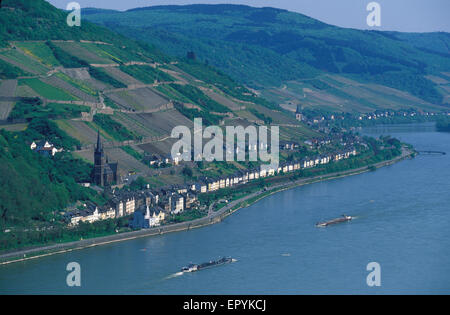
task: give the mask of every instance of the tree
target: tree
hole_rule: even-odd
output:
[[[191,168],[186,166],[183,170],[182,173],[184,176],[191,177],[193,176],[193,172]]]

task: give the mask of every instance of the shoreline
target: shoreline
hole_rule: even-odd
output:
[[[355,169],[308,178],[299,179],[295,181],[287,180],[282,183],[263,189],[231,202],[221,209],[216,212],[211,213],[207,216],[196,220],[148,229],[100,237],[65,243],[61,243],[2,254],[0,254],[0,266],[20,262],[46,257],[52,255],[61,254],[83,249],[148,237],[190,230],[204,227],[219,223],[239,210],[250,206],[271,195],[297,187],[329,180],[332,180],[357,175],[368,172],[375,167],[376,169],[391,165],[413,156],[415,151],[403,148],[401,155],[393,159]]]

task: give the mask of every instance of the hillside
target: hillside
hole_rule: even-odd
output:
[[[156,154],[163,157],[169,154],[174,140],[170,138],[172,129],[179,125],[193,127],[193,117],[203,117],[205,125],[216,124],[231,125],[240,124],[247,125],[268,122],[280,125],[282,129],[281,138],[301,140],[322,135],[297,122],[291,113],[258,96],[219,71],[202,63],[177,61],[149,45],[130,40],[107,29],[83,20],[83,27],[69,27],[66,23],[66,14],[42,0],[4,0],[0,12],[0,126],[2,148],[0,152],[2,171],[1,183],[3,187],[0,210],[0,226],[13,224],[28,225],[30,218],[36,222],[45,222],[49,215],[77,201],[95,200],[102,197],[91,189],[83,188],[77,183],[89,182],[92,169],[94,145],[99,130],[109,161],[119,161],[119,175],[122,180],[132,174],[143,177],[155,186],[182,183],[186,180],[181,174],[182,168],[172,167],[154,170],[144,158]],[[30,150],[30,143],[44,139],[65,150],[53,158],[43,157]],[[218,172],[235,172],[239,165],[217,167]],[[205,171],[214,172],[216,167],[208,167]],[[198,177],[204,170],[194,170]]]
[[[306,106],[321,106],[326,109],[353,111],[367,111],[383,108],[413,107],[430,109],[435,105],[450,106],[449,89],[450,56],[449,51],[450,37],[448,33],[416,34],[356,30],[341,28],[329,25],[300,14],[277,9],[229,5],[191,5],[187,6],[159,6],[134,9],[122,12],[87,9],[83,11],[87,19],[134,38],[156,45],[165,52],[174,56],[184,57],[187,51],[194,51],[200,61],[212,64],[242,83],[254,88],[274,90],[279,98],[273,98],[274,101],[302,103]],[[362,94],[361,100],[357,100],[352,94],[354,84],[369,90],[369,95]],[[331,79],[337,81],[351,80],[357,82],[348,84],[330,83]],[[289,83],[304,85],[303,90],[291,89]],[[353,98],[355,104],[342,105],[345,98]],[[287,96],[282,93],[286,90],[294,95]],[[313,84],[307,83],[313,79]],[[378,96],[380,90],[384,91]]]

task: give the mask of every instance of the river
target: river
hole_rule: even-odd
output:
[[[196,230],[117,243],[8,265],[0,266],[0,293],[63,294],[343,294],[361,293],[366,294],[422,294],[450,293],[450,133],[438,133],[432,124],[386,126],[365,129],[364,133],[371,135],[389,134],[414,145],[417,150],[446,151],[448,155],[422,155],[373,172],[305,186],[278,193],[238,212],[219,224]],[[232,256],[237,262],[191,274],[176,275],[180,268],[191,262],[200,263],[223,256]],[[66,283],[66,265],[75,261],[81,265],[81,287],[69,288]],[[366,280],[369,271],[365,269],[370,262],[378,262],[381,268],[381,287],[368,287]],[[345,213],[357,217],[352,222],[321,229],[314,227],[318,221],[335,218]]]

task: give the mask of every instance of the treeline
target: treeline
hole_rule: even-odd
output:
[[[118,232],[129,231],[129,218],[125,218],[104,220],[92,223],[92,224],[80,222],[78,226],[74,228],[68,228],[63,224],[56,224],[49,229],[44,230],[28,229],[14,229],[7,233],[0,234],[0,250],[8,250],[22,248],[26,246],[41,245],[47,245],[55,243],[78,241],[81,239],[85,239],[116,234]]]
[[[31,98],[29,99],[24,99],[16,103],[13,109],[8,117],[9,120],[19,119],[23,119],[30,120],[36,118],[59,119],[68,119],[81,117],[82,112],[89,112],[90,108],[86,106],[77,105],[69,104],[60,104],[50,103],[43,107],[42,101],[38,98]]]

